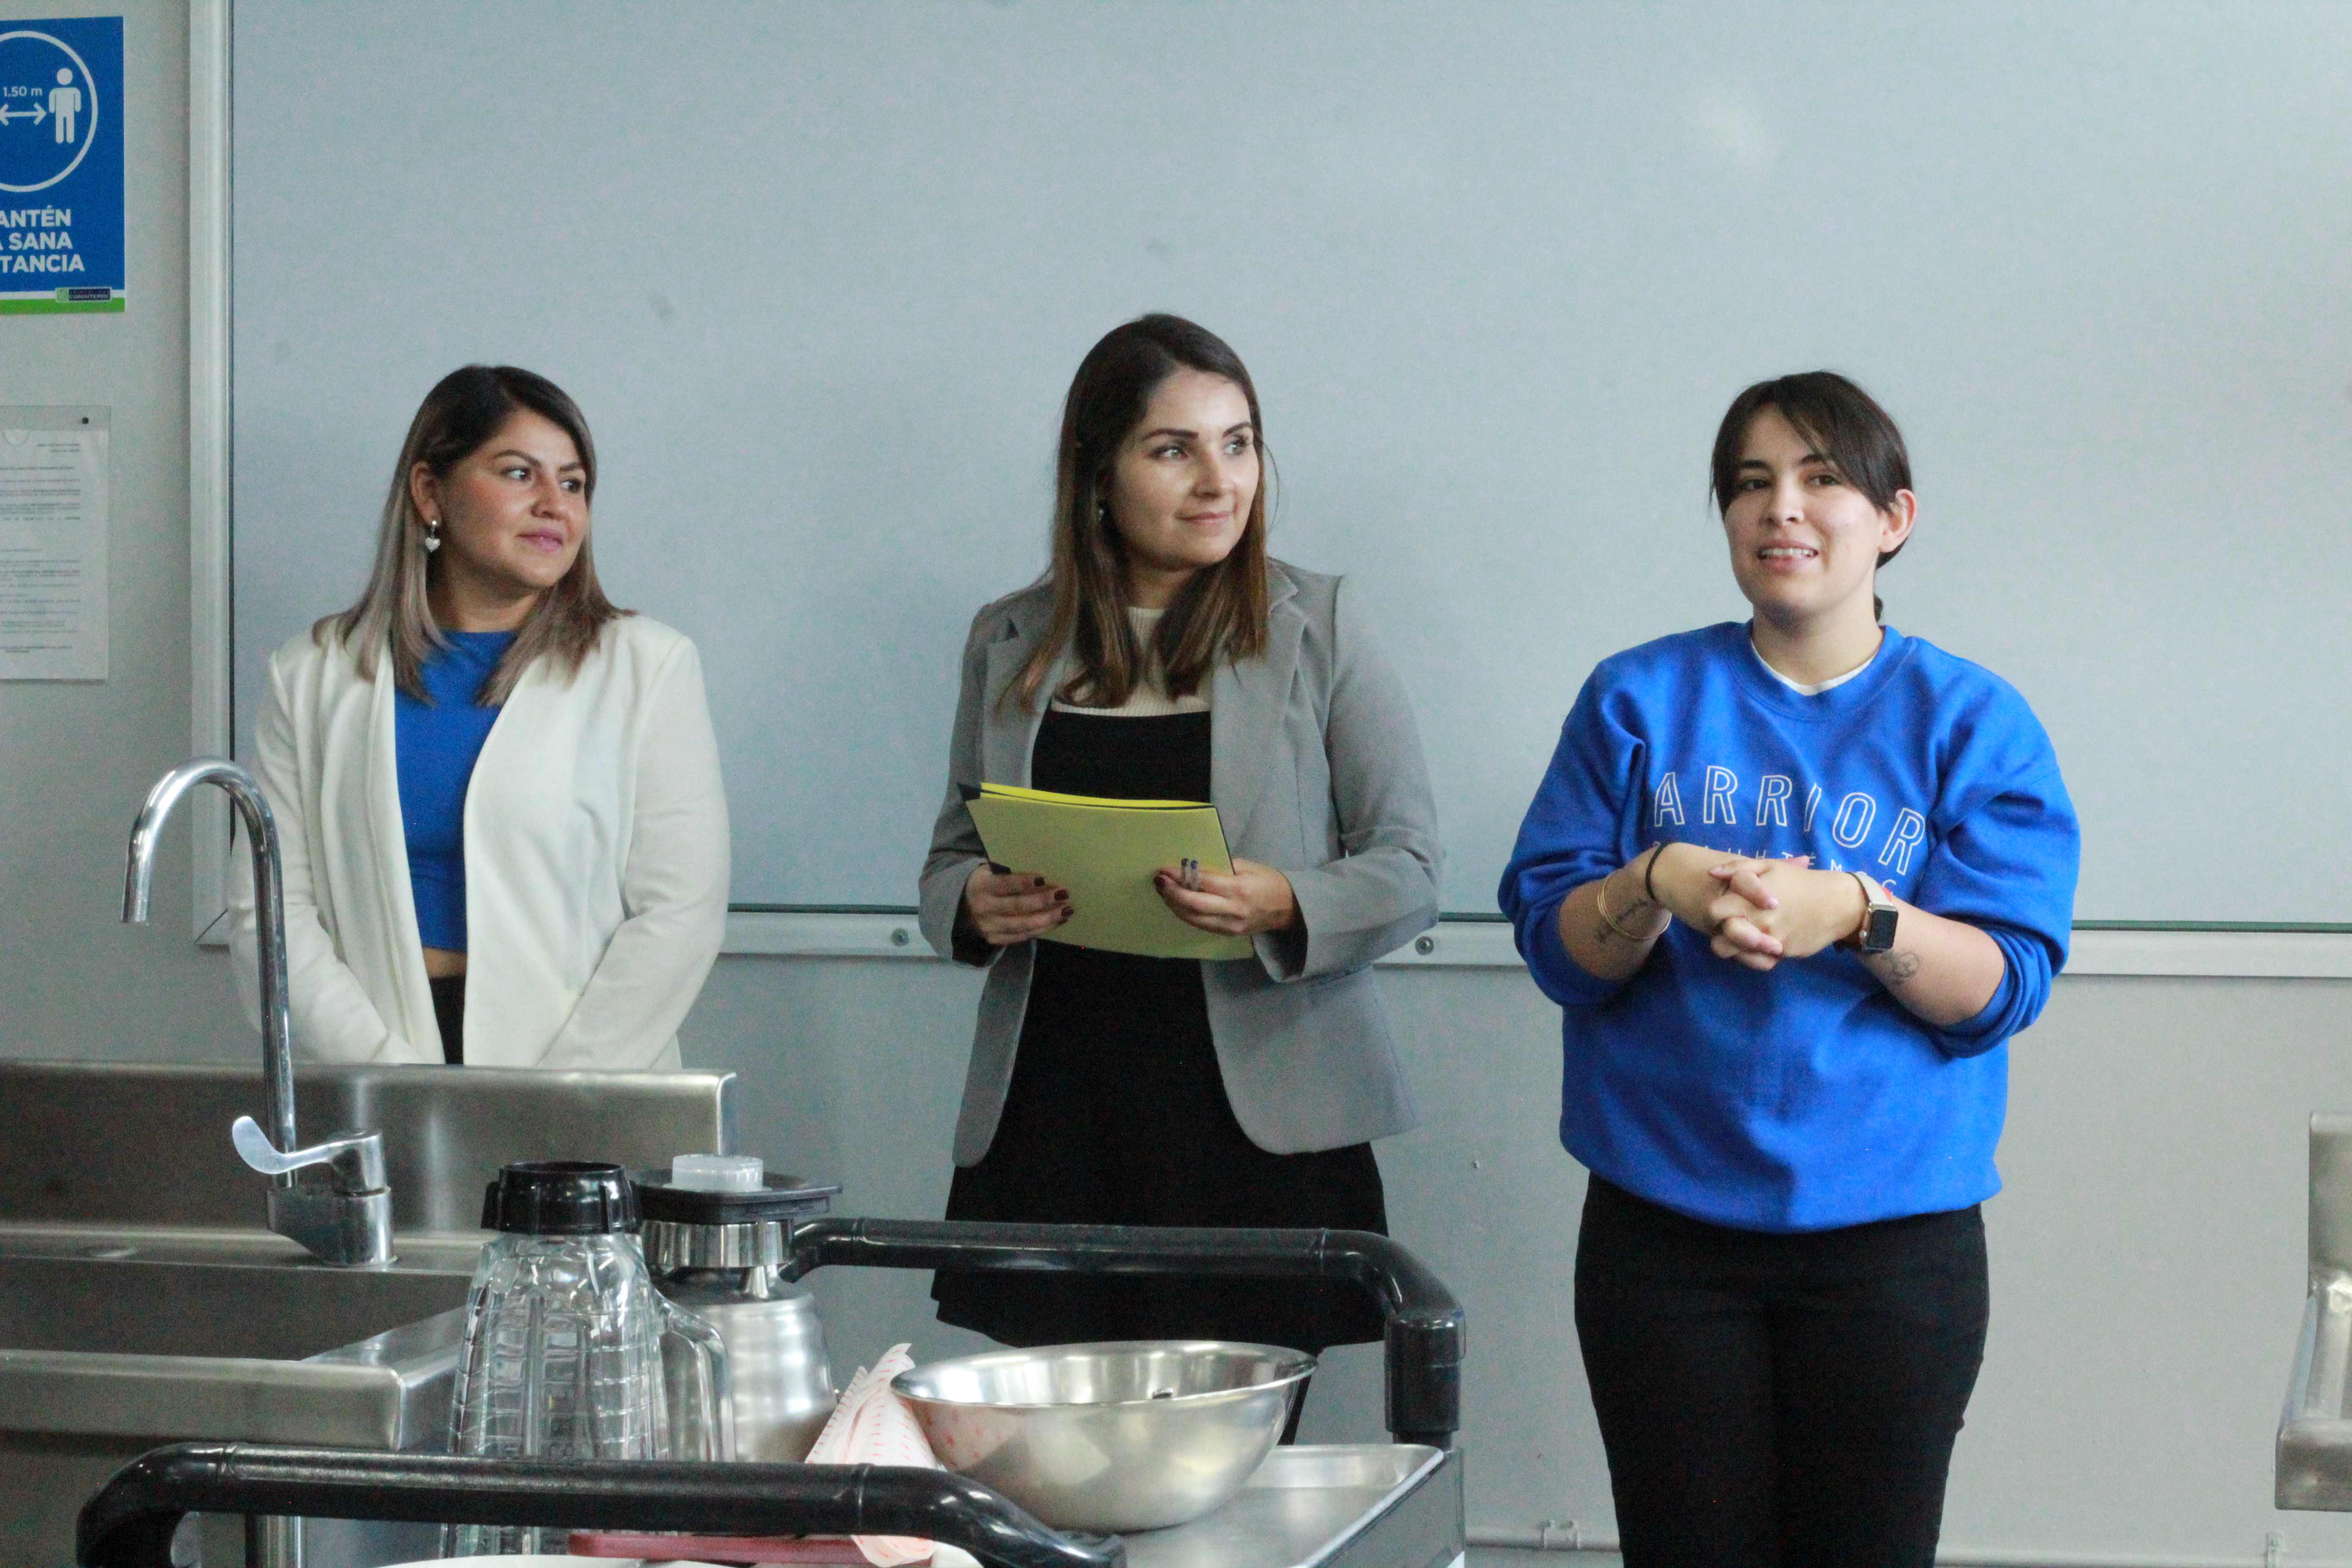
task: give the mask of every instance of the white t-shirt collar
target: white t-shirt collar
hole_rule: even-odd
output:
[[[1854,679],[1867,669],[1877,656],[1878,648],[1874,648],[1870,657],[1853,668],[1819,682],[1808,683],[1793,679],[1771,666],[1756,647],[1751,630],[1748,642],[1751,653],[1759,664],[1777,681],[1802,695],[1817,696]]]

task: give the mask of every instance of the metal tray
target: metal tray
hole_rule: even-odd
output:
[[[1456,1568],[1464,1554],[1462,1460],[1458,1452],[1410,1444],[1310,1447],[1279,1451],[1225,1508],[1187,1525],[1117,1539],[1053,1533],[989,1489],[939,1470],[892,1467],[494,1459],[310,1448],[183,1444],[154,1450],[124,1468],[80,1515],[77,1560],[87,1568],[168,1568],[176,1529],[187,1512],[486,1522],[538,1522],[567,1517],[580,1528],[679,1532],[909,1535],[953,1542],[996,1568]]]
[[[1125,1536],[1129,1568],[1445,1568],[1464,1552],[1462,1455],[1420,1445],[1371,1444],[1278,1447],[1230,1502],[1190,1524]]]

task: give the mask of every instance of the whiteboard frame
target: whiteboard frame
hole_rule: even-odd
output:
[[[192,744],[195,755],[233,756],[236,729],[231,673],[234,656],[232,289],[233,0],[191,0],[189,16],[188,270]],[[2077,928],[2067,975],[2352,979],[2352,930],[2256,925],[2217,929],[2156,923]],[[741,906],[730,911],[722,952],[741,956],[936,960],[915,928],[913,910]],[[231,848],[226,802],[217,792],[205,792],[196,805],[193,923],[196,942],[221,947]],[[1399,967],[1518,967],[1508,924],[1490,920],[1444,920],[1435,931],[1381,962]]]
[[[188,21],[188,410],[192,754],[226,757],[234,755],[232,526],[231,252],[232,0],[191,0]],[[198,791],[194,821],[193,925],[199,943],[224,921],[231,844],[227,798],[217,790]]]
[[[2118,976],[2352,979],[2352,930],[2208,930],[2135,926],[2082,928],[2074,932],[2064,977]],[[920,935],[914,910],[738,910],[730,912],[724,952],[779,957],[939,961]],[[1378,962],[1384,968],[1522,968],[1510,925],[1498,918],[1444,918],[1433,931]]]

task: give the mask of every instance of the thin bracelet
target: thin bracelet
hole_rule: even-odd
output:
[[[1605,898],[1606,876],[1595,889],[1595,907],[1605,925],[1624,940],[1639,944],[1653,942],[1664,934],[1664,928],[1646,935],[1629,931],[1617,921],[1606,909]]]
[[[1644,892],[1646,898],[1653,906],[1663,907],[1662,901],[1656,895],[1653,880],[1656,863],[1662,856],[1665,844],[1662,842],[1653,847],[1643,876]]]

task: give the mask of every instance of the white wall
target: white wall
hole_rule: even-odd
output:
[[[2060,1562],[2262,1562],[2264,1531],[2283,1531],[2288,1564],[2352,1560],[2352,1520],[2270,1510],[2270,1442],[2303,1290],[2304,1118],[2312,1108],[2352,1109],[2351,982],[2062,979],[2048,1018],[2018,1046],[2004,1194],[1990,1207],[1997,1306],[1988,1365],[1957,1460],[1947,1539]],[[0,18],[121,11],[127,16],[132,307],[123,317],[0,320],[0,403],[105,403],[114,407],[113,679],[102,686],[0,686],[0,1055],[246,1060],[256,1049],[232,1000],[224,960],[187,942],[187,841],[174,834],[153,929],[115,922],[123,836],[146,783],[185,753],[190,729],[184,279],[184,15],[169,4],[0,0]],[[1524,1530],[1549,1516],[1607,1533],[1606,1484],[1568,1324],[1567,1289],[1582,1178],[1555,1143],[1556,1017],[1523,978],[1507,972],[1423,970],[1384,976],[1430,1116],[1425,1128],[1382,1148],[1397,1229],[1463,1293],[1473,1313],[1467,1407],[1473,1523]],[[743,1072],[747,1144],[805,1173],[844,1181],[854,1212],[937,1214],[974,983],[927,963],[728,958],[687,1027],[688,1061]],[[898,1334],[936,1353],[962,1342],[929,1321],[919,1277],[819,1276],[844,1369]],[[1374,1357],[1351,1350],[1318,1381],[1309,1435],[1370,1436],[1378,1422]]]
[[[186,17],[184,7],[157,0],[0,0],[0,19],[113,14],[125,16],[126,231],[130,302],[123,314],[0,317],[0,404],[98,404],[112,405],[111,679],[103,684],[0,683],[0,1050],[14,1055],[137,1058],[219,1055],[243,1037],[222,967],[189,945],[189,824],[175,826],[159,876],[154,927],[120,926],[121,869],[129,829],[148,784],[188,754],[190,729],[186,379]]]

